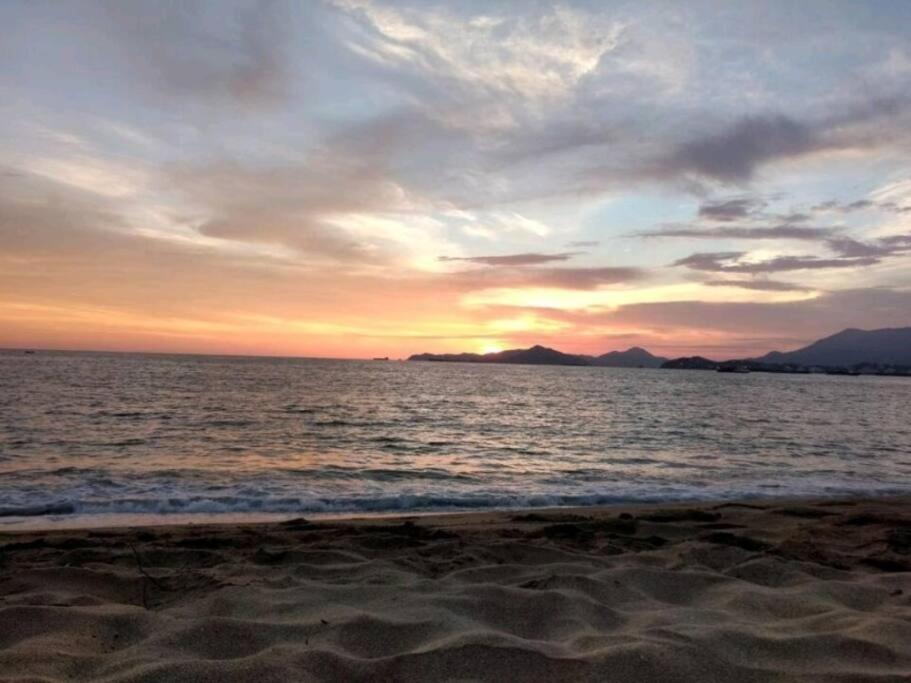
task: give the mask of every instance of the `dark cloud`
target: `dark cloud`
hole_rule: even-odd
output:
[[[825,240],[835,232],[831,228],[797,226],[782,224],[783,225],[752,227],[727,226],[705,229],[687,226],[679,227],[669,227],[638,234],[644,237],[680,237],[702,239],[787,239],[813,241]]]
[[[782,114],[752,115],[743,117],[724,128],[681,143],[665,158],[654,165],[652,176],[663,178],[694,176],[724,183],[742,183],[752,179],[757,169],[770,162],[803,156],[820,151],[856,148],[871,149],[901,139],[904,133],[898,124],[908,108],[908,96],[903,95],[891,97],[868,97],[844,103],[836,114],[817,118],[800,119]],[[859,204],[850,210],[865,208]]]
[[[873,265],[879,262],[879,259],[871,257],[841,258],[820,258],[812,256],[784,256],[753,263],[738,263],[722,268],[722,272],[747,273],[764,273],[785,272],[803,270],[832,269],[852,268]]]
[[[895,252],[898,251],[911,250],[911,233],[903,234],[888,236],[881,239],[879,243],[886,245]]]
[[[872,265],[878,263],[880,259],[873,257],[855,257],[821,258],[813,256],[784,256],[756,262],[745,262],[741,260],[747,252],[716,252],[712,253],[697,253],[675,261],[672,265],[686,267],[693,270],[706,272],[756,274],[805,270],[849,268]]]
[[[783,115],[769,116],[754,116],[743,118],[727,129],[680,145],[667,161],[668,169],[682,173],[691,173],[726,182],[737,182],[749,180],[758,166],[769,161],[802,155],[818,149],[821,144],[816,134],[810,126]]]
[[[578,251],[552,254],[534,253],[525,253],[495,256],[451,257],[443,256],[439,257],[439,261],[450,262],[467,262],[492,266],[521,266],[536,265],[550,262],[565,261],[578,254]]]
[[[869,210],[876,210],[897,213],[906,213],[911,211],[911,207],[907,206],[902,206],[894,202],[889,201],[885,202],[878,202],[867,199],[862,199],[847,203],[843,203],[833,200],[827,201],[812,207],[811,211],[818,212],[833,212],[846,214],[858,211]]]
[[[748,238],[778,237],[795,239],[822,240],[836,256],[827,258],[807,255],[783,256],[761,261],[743,261],[748,252],[699,252],[675,261],[672,265],[705,272],[754,274],[807,270],[849,268],[873,265],[888,257],[899,255],[911,250],[911,235],[895,235],[879,239],[873,242],[863,242],[847,237],[833,237],[831,230],[820,228],[803,228],[792,226],[780,226],[774,229],[752,228],[721,228],[709,230],[671,229],[650,234],[662,236]]]
[[[722,272],[722,263],[728,261],[736,260],[746,255],[747,252],[739,251],[737,252],[703,252],[691,254],[691,255],[677,260],[671,265],[676,266],[683,266],[693,270]]]
[[[839,238],[827,240],[827,244],[833,251],[841,256],[850,258],[869,257],[885,257],[899,255],[911,250],[911,234],[899,234],[878,239],[872,242],[863,242],[849,238]]]
[[[723,222],[727,222],[744,219],[749,216],[762,206],[762,203],[752,199],[732,199],[720,202],[708,203],[701,205],[698,213],[700,218],[713,221]]]
[[[875,257],[887,256],[895,252],[893,249],[885,245],[864,243],[847,237],[833,239],[827,240],[827,245],[836,253],[844,257],[852,258]]]
[[[715,280],[707,281],[703,283],[708,286],[719,287],[729,287],[760,291],[811,291],[807,287],[797,284],[779,281],[760,279],[754,280]]]

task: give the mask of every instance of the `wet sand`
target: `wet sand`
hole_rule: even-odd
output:
[[[356,520],[7,533],[0,535],[0,681],[234,681],[349,680],[780,681],[911,681],[911,499],[882,500],[748,501],[740,503],[491,513]]]

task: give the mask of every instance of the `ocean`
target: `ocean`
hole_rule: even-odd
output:
[[[40,352],[33,354],[0,352],[0,526],[89,521],[111,525],[162,520],[435,512],[551,506],[816,495],[908,493],[911,489],[911,381],[905,378],[715,373],[700,371],[130,354]]]

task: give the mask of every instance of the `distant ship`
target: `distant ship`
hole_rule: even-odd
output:
[[[26,350],[23,352],[27,355],[32,355],[36,353],[34,350]]]
[[[374,357],[373,360],[376,361],[389,361],[389,357],[388,356],[386,357]]]
[[[739,364],[732,364],[728,365],[719,365],[716,372],[727,373],[732,373],[745,374],[751,372],[750,368],[745,365]]]

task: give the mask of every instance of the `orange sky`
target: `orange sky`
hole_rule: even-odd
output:
[[[670,5],[658,13],[636,3],[607,7],[597,3],[471,5],[370,0],[263,4],[226,0],[216,3],[2,3],[0,24],[11,27],[0,54],[0,347],[351,357],[404,357],[417,352],[486,351],[543,344],[568,352],[597,354],[637,345],[664,356],[742,357],[798,347],[846,327],[872,328],[911,325],[911,4],[882,2],[877,12],[849,14],[842,7],[769,2],[717,12],[697,3]]]

